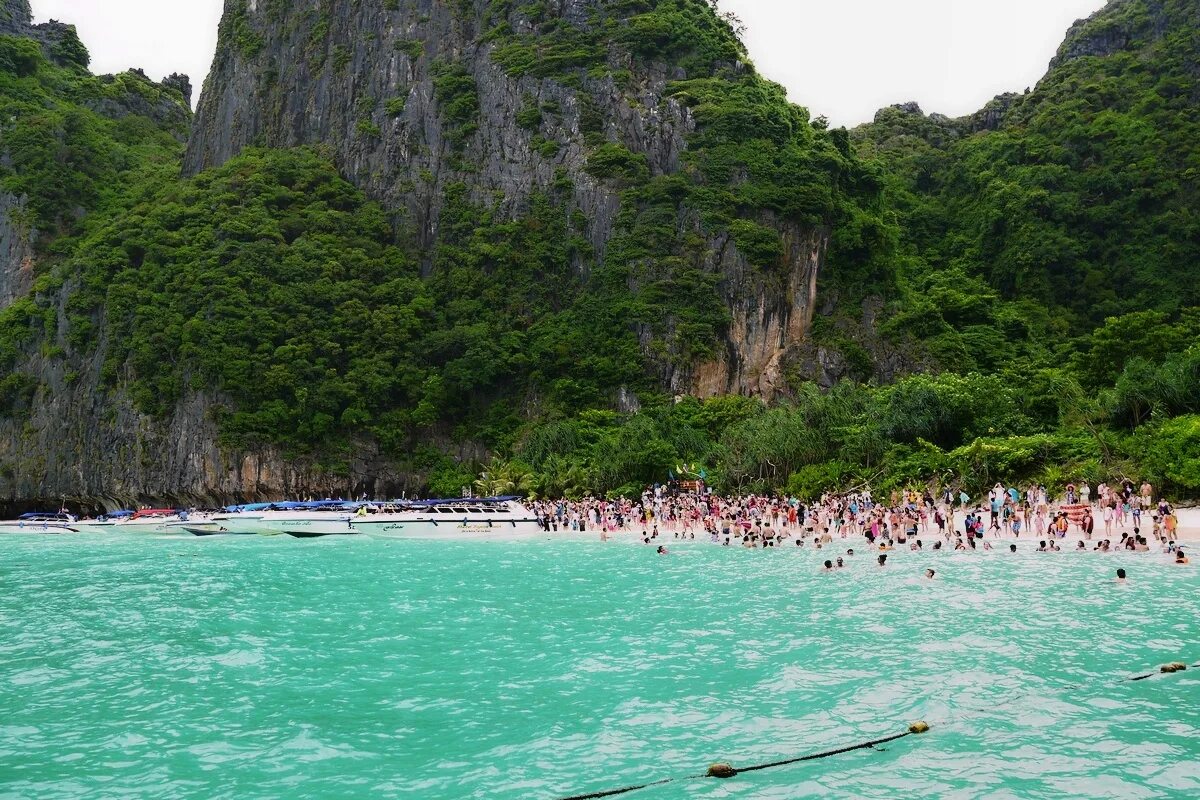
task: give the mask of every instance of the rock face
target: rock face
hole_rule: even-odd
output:
[[[679,389],[688,388],[701,398],[735,393],[769,399],[786,390],[784,370],[811,328],[817,297],[817,278],[829,244],[829,230],[785,225],[783,240],[789,268],[782,286],[767,283],[747,270],[744,260],[730,253],[721,266],[727,277],[727,289],[732,319],[724,350],[718,358],[699,365]]]
[[[1066,38],[1050,65],[1053,70],[1074,59],[1092,56],[1107,56],[1125,49],[1130,42],[1130,37],[1135,32],[1125,25],[1112,24],[1096,25],[1095,21],[1097,17],[1102,15],[1107,21],[1111,16],[1112,11],[1119,6],[1126,4],[1127,0],[1112,0],[1107,7],[1089,18],[1077,20],[1068,31]]]
[[[422,251],[437,241],[442,198],[451,184],[465,184],[472,200],[514,217],[528,210],[532,194],[571,182],[564,213],[582,221],[597,263],[613,237],[621,204],[619,183],[590,175],[586,159],[598,136],[644,158],[651,176],[684,171],[689,138],[698,128],[691,110],[667,94],[668,83],[685,75],[672,65],[638,64],[633,79],[618,82],[609,70],[580,76],[576,82],[507,74],[492,57],[493,45],[484,40],[488,0],[316,0],[302,5],[273,0],[227,0],[218,50],[194,121],[134,90],[126,99],[107,94],[82,103],[91,111],[113,119],[141,114],[168,130],[192,129],[182,171],[187,175],[222,164],[249,146],[312,146],[333,157],[342,173],[393,212],[398,237]],[[226,400],[211,390],[194,391],[161,419],[140,414],[124,391],[100,378],[108,343],[85,356],[70,353],[61,328],[56,341],[29,355],[21,370],[35,382],[21,415],[0,419],[0,502],[51,506],[63,500],[108,507],[173,502],[207,505],[231,500],[349,493],[390,494],[419,489],[421,477],[397,472],[370,441],[356,442],[348,469],[334,477],[269,446],[237,454],[221,449],[215,412]],[[759,221],[779,231],[785,262],[765,276],[748,262],[728,235],[712,236],[701,249],[705,270],[718,274],[732,323],[717,356],[706,364],[661,367],[663,388],[706,395],[733,391],[769,397],[781,390],[784,365],[811,326],[817,281],[829,243],[829,230],[765,218]],[[28,293],[37,233],[22,223],[24,198],[0,197],[0,304]],[[436,87],[439,65],[456,64],[472,85],[478,110],[469,133],[457,127]],[[50,42],[74,32],[66,25],[31,26],[27,0],[0,0],[0,31]],[[548,0],[549,10],[570,25],[587,26],[594,10],[612,0]],[[479,448],[445,439],[434,444],[467,460],[486,456]],[[192,88],[186,76],[172,75],[162,83],[188,102]],[[640,407],[637,395],[615,387],[614,405],[630,413]],[[136,84],[148,78],[133,71],[101,80]],[[544,111],[536,126],[517,117],[532,105]],[[68,285],[57,299],[61,319],[71,289]],[[516,10],[508,20],[519,34],[524,23]],[[682,219],[681,230],[697,228],[695,220]],[[589,262],[575,265],[586,280]]]
[[[484,0],[453,3],[442,0],[331,0],[307,5],[227,0],[218,50],[200,102],[185,161],[188,175],[223,163],[248,146],[318,145],[330,152],[344,174],[395,213],[398,226],[417,247],[427,248],[435,242],[444,191],[449,184],[465,182],[473,202],[497,204],[502,214],[519,214],[532,195],[566,174],[574,186],[568,214],[578,211],[586,221],[586,236],[599,258],[603,258],[620,206],[619,190],[586,172],[585,114],[603,119],[604,137],[646,157],[652,176],[678,172],[695,123],[690,110],[666,94],[667,82],[682,75],[667,66],[639,67],[631,88],[619,88],[611,76],[582,78],[577,89],[548,78],[509,76],[491,57],[493,46],[484,40],[489,3]],[[733,391],[770,398],[781,385],[780,364],[791,347],[803,341],[811,321],[816,282],[828,244],[828,232],[778,226],[785,239],[790,271],[782,286],[753,279],[745,259],[728,240],[711,240],[709,258],[720,266],[731,325],[719,358],[693,369],[663,367],[663,384],[672,391],[706,395]],[[464,143],[456,142],[434,88],[436,64],[463,64],[478,93],[478,127]],[[557,0],[552,4],[567,24],[587,26],[590,10],[609,0]],[[531,104],[552,109],[535,130],[521,125],[517,114]],[[534,147],[534,137],[558,143],[550,157]],[[526,22],[514,11],[507,20],[518,33]]]
[[[16,299],[28,294],[32,283],[34,259],[33,243],[37,232],[29,225],[26,200],[7,192],[0,192],[0,308],[7,307]]]
[[[591,224],[592,245],[603,246],[618,206],[617,196],[582,171],[587,159],[579,139],[581,109],[578,94],[549,80],[508,78],[478,41],[483,2],[464,16],[452,2],[403,2],[396,11],[379,1],[322,3],[318,15],[305,8],[245,0],[227,0],[220,44],[202,96],[185,161],[188,175],[223,163],[248,146],[320,145],[333,154],[343,174],[392,209],[422,248],[432,243],[438,226],[439,200],[448,184],[465,180],[478,203],[500,196],[502,212],[521,212],[534,188],[545,188],[554,180],[556,168],[565,168],[577,184],[575,200]],[[681,108],[663,120],[647,109],[657,109],[666,78],[660,75],[642,95],[643,109],[638,111],[608,83],[589,86],[603,116],[649,156],[652,170],[675,170],[689,122]],[[452,61],[465,64],[478,90],[478,132],[466,143],[463,155],[474,168],[462,171],[435,94],[431,65]],[[540,105],[557,104],[561,114],[549,125],[565,145],[553,159],[540,156],[530,146],[531,133],[515,121],[528,97]],[[239,47],[231,30],[253,30],[255,47]]]
[[[39,232],[31,222],[27,198],[0,191],[0,309],[30,292]],[[24,37],[39,42],[48,60],[75,68],[83,68],[88,57],[79,42],[74,26],[56,21],[33,25],[29,0],[0,0],[0,35]],[[132,115],[147,116],[162,128],[172,131],[181,141],[186,137],[190,122],[190,106],[176,102],[158,92],[141,92],[136,90],[83,101],[85,108],[110,119],[120,119]],[[186,75],[174,75],[163,83],[190,98],[190,82]],[[141,70],[131,70],[128,74],[136,80],[154,85]],[[0,164],[8,166],[10,162],[0,139]],[[102,76],[101,81],[112,83],[117,79],[113,76]]]
[[[32,27],[32,12],[29,0],[0,0],[0,35],[13,35],[22,36],[27,35]]]
[[[1162,0],[1110,0],[1106,6],[1089,17],[1075,22],[1049,66],[1052,71],[1062,67],[1072,60],[1088,57],[1106,57],[1125,50],[1144,48],[1160,40],[1172,30],[1200,25],[1200,7],[1193,3]],[[1193,64],[1192,74],[1200,74],[1200,65]]]
[[[8,306],[15,299],[28,293],[32,280],[34,251],[33,244],[36,239],[36,231],[28,221],[26,198],[0,191],[0,308]],[[0,35],[35,37],[36,30],[32,23],[32,13],[28,0],[0,0]]]

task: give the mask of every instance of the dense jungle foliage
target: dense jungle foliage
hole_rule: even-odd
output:
[[[0,312],[0,413],[20,419],[46,390],[23,364],[32,351],[73,368],[99,359],[101,390],[125,397],[150,417],[163,417],[192,391],[215,395],[222,445],[234,453],[272,445],[338,474],[367,439],[398,465],[426,476],[430,494],[454,494],[474,481],[486,493],[634,493],[686,465],[721,490],[813,492],[868,483],[882,489],[935,480],[976,490],[995,481],[1148,478],[1176,495],[1200,495],[1200,285],[1193,275],[1200,255],[1197,26],[1176,23],[1195,2],[1124,0],[1072,35],[1077,43],[1116,30],[1128,33],[1114,51],[1065,58],[1033,93],[1003,100],[998,121],[985,126],[891,109],[858,131],[830,130],[753,71],[732,26],[705,0],[623,0],[600,4],[587,26],[572,25],[540,1],[519,8],[532,27],[512,28],[513,2],[493,0],[485,37],[500,68],[577,87],[598,79],[626,85],[642,69],[672,68],[671,97],[691,107],[697,123],[680,174],[651,175],[645,157],[604,136],[603,119],[584,117],[589,174],[621,189],[621,210],[605,260],[597,261],[574,215],[562,212],[572,185],[565,173],[516,220],[470,200],[465,183],[446,189],[437,243],[428,253],[406,249],[387,216],[317,151],[256,149],[192,179],[180,180],[178,130],[143,113],[101,115],[98,101],[137,93],[152,108],[170,92],[131,73],[109,80],[89,75],[85,50],[54,59],[33,41],[0,36],[1,189],[25,198],[42,253],[35,292]],[[658,375],[709,356],[729,322],[717,275],[703,266],[712,241],[729,237],[769,286],[782,260],[780,222],[832,230],[833,246],[818,291],[837,300],[813,336],[857,366],[829,391],[793,374],[789,396],[771,406],[743,397],[671,398]],[[461,154],[479,109],[468,73],[455,63],[439,63],[434,87]],[[872,359],[886,339],[928,371],[879,385]],[[445,455],[445,443],[468,441],[496,454],[490,463],[460,462]],[[884,312],[872,325],[860,324],[861,300],[882,297]],[[533,131],[555,110],[530,106],[521,119]],[[639,398],[638,413],[618,413],[618,391]]]

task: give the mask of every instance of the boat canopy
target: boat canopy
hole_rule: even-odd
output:
[[[499,505],[519,500],[517,496],[505,496],[503,497],[479,498],[465,498],[418,500],[394,501],[398,505],[406,505],[416,507],[445,506],[461,506],[465,505],[474,506]]]
[[[273,507],[274,503],[251,503],[245,504],[226,506],[223,510],[229,513],[233,513],[245,511],[259,511],[268,509]]]
[[[58,519],[63,519],[67,518],[67,515],[56,512],[31,512],[20,515],[19,520],[43,519],[47,518]]]
[[[141,509],[132,514],[132,519],[136,519],[155,516],[169,516],[176,515],[179,511],[176,509]]]
[[[252,503],[227,506],[223,510],[228,513],[276,510],[317,510],[332,509],[337,510],[354,509],[363,504],[339,500],[330,500],[303,501],[277,501],[261,503]]]
[[[521,500],[517,495],[486,498],[463,498],[418,500],[402,499],[383,501],[351,501],[336,499],[330,499],[306,501],[279,501],[239,504],[225,506],[222,510],[228,513],[267,511],[322,510],[354,511],[362,507],[376,508],[386,506],[401,508],[422,509],[437,506],[493,506]]]
[[[120,519],[134,516],[135,512],[131,510],[116,510],[118,511],[109,512],[101,516],[111,519]]]

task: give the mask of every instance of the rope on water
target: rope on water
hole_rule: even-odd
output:
[[[861,749],[868,749],[928,730],[928,725],[921,723],[915,723],[905,732],[874,740],[819,753],[737,769],[736,774],[772,768],[807,761],[815,760],[845,753]]]
[[[674,778],[668,778],[649,783],[631,786],[610,790],[572,796],[561,800],[591,800],[623,794],[635,791],[642,789],[669,783],[675,780]]]
[[[682,778],[667,778],[643,784],[561,798],[561,800],[595,800],[599,798],[611,797],[680,780],[688,780],[708,778],[728,779],[740,774],[825,758],[863,749],[868,749],[912,735],[923,733],[929,730],[929,725],[922,720],[911,724],[905,732],[840,748],[778,761],[765,763],[742,768],[735,768],[727,763],[713,763],[704,774],[687,776]]]
[[[1188,669],[1188,665],[1183,662],[1171,662],[1161,666],[1157,671],[1139,675],[1129,678],[1130,681],[1139,681],[1147,679],[1159,674],[1170,674]],[[1200,667],[1200,663],[1194,666]]]
[[[641,784],[561,798],[561,800],[593,800],[620,795],[677,781],[710,778],[728,779],[740,774],[821,759],[863,749],[868,749],[904,738],[911,735],[924,733],[931,728],[925,721],[911,723],[907,731],[886,737],[812,754],[735,769],[731,764],[721,762],[712,764],[704,774],[687,776],[680,778],[667,778]],[[1130,681],[1140,681],[1162,674],[1170,674],[1187,670],[1190,666],[1183,662],[1176,661],[1161,665],[1157,671],[1120,679]],[[1004,707],[1033,692],[1029,689],[1008,698],[1007,703],[991,704],[986,708]],[[966,708],[950,716],[945,722],[956,717],[958,713],[978,712],[987,709],[983,708],[974,709]],[[1074,684],[1064,688],[1084,688]],[[1200,669],[1200,662],[1191,666]]]

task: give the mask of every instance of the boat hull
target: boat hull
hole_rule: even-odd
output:
[[[44,523],[32,523],[27,525],[9,524],[0,524],[0,534],[17,534],[56,535],[78,533],[77,529],[64,524]]]
[[[286,535],[300,539],[307,539],[331,536],[362,535],[361,533],[346,526],[334,529],[315,527],[290,529],[283,531]]]
[[[251,531],[229,530],[213,524],[206,525],[180,525],[172,528],[172,532],[185,532],[194,536],[202,537],[207,536],[248,535],[256,535]]]
[[[352,528],[347,517],[333,519],[273,519],[265,518],[258,521],[256,525],[258,532],[264,535],[278,535],[282,534],[303,539],[329,536],[352,535],[360,533]]]
[[[376,538],[395,539],[422,538],[464,538],[479,539],[488,538],[503,539],[536,537],[545,533],[536,519],[519,520],[496,518],[474,519],[443,519],[420,518],[373,521],[369,519],[350,522],[356,530]]]

